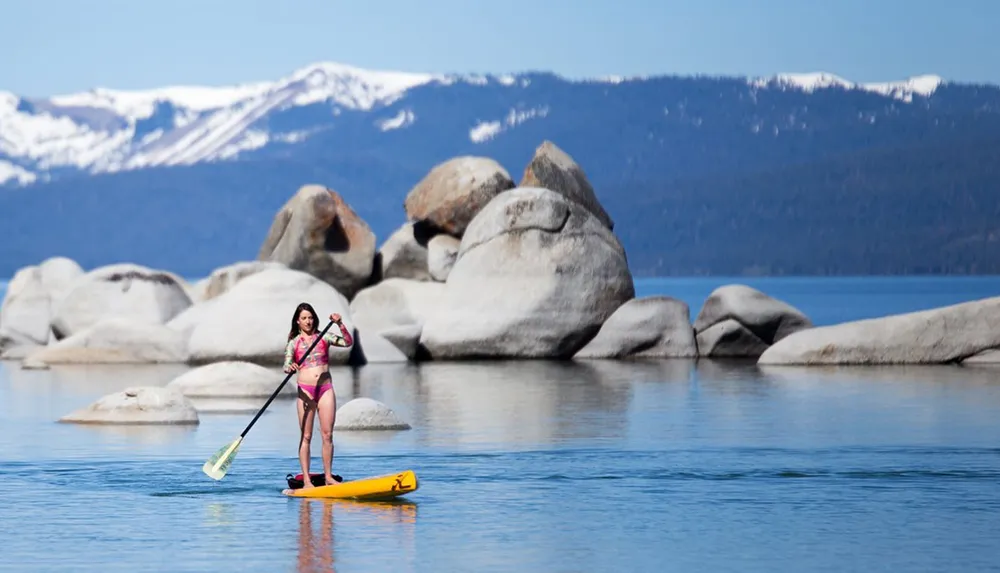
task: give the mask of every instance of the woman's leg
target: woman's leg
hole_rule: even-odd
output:
[[[314,487],[311,481],[309,472],[310,460],[310,445],[314,419],[316,410],[314,402],[304,394],[303,390],[300,387],[299,392],[300,394],[297,400],[297,407],[300,430],[299,459],[303,477],[303,488],[309,488]]]
[[[322,455],[326,485],[332,485],[336,483],[332,476],[332,462],[334,450],[332,438],[332,433],[336,415],[336,397],[331,378],[326,374],[319,382],[318,387],[327,386],[320,396],[318,404],[322,442]]]

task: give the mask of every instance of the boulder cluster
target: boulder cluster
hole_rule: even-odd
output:
[[[72,260],[57,256],[17,272],[0,307],[0,357],[21,360],[24,369],[69,363],[184,363],[202,366],[231,361],[272,367],[280,364],[294,307],[305,300],[318,309],[323,325],[329,313],[340,313],[358,341],[352,349],[331,348],[332,364],[481,359],[574,359],[749,358],[762,364],[939,363],[1000,360],[1000,298],[901,315],[816,328],[800,310],[744,284],[724,285],[709,295],[693,322],[686,302],[667,296],[637,297],[625,250],[583,169],[565,152],[547,140],[538,147],[517,183],[499,163],[487,157],[459,156],[433,167],[404,197],[405,222],[379,246],[373,231],[334,189],[312,184],[301,186],[276,214],[254,260],[233,262],[192,283],[171,272],[131,263],[114,264],[86,271]]]

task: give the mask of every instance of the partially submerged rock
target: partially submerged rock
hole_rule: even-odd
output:
[[[687,303],[668,296],[650,296],[625,302],[604,322],[597,334],[574,358],[681,358],[696,357],[698,352]]]
[[[807,329],[787,336],[767,349],[759,358],[758,364],[803,364],[808,365],[831,364],[936,364],[957,362],[1000,346],[1000,296],[932,309]]]
[[[424,324],[420,343],[434,359],[478,358],[570,358],[596,334],[605,320],[635,294],[632,277],[627,265],[626,254],[616,237],[587,208],[549,189],[519,188],[500,194],[479,213],[466,230],[457,259],[445,284],[444,303]]]
[[[693,325],[696,333],[700,355],[708,357],[757,357],[768,346],[795,332],[812,327],[811,321],[800,311],[792,306],[747,285],[733,284],[716,288],[706,300]]]
[[[350,400],[338,409],[334,429],[341,431],[403,430],[411,429],[410,425],[404,421],[391,409],[383,403],[369,398],[362,397]]]
[[[191,398],[267,398],[272,394],[281,382],[284,375],[257,364],[243,361],[220,361],[195,368],[171,380],[165,387],[180,391],[185,396]],[[297,393],[294,377],[284,387],[279,397],[295,397]]]
[[[177,390],[159,387],[132,387],[103,397],[89,406],[75,411],[59,419],[59,422],[87,424],[199,424],[197,409]]]
[[[710,326],[697,334],[697,343],[700,356],[711,358],[735,358],[758,357],[770,346],[752,331],[737,320],[733,319],[727,319]]]

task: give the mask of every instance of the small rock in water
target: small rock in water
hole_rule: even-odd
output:
[[[409,424],[403,421],[386,405],[376,400],[362,397],[350,400],[338,409],[335,426],[335,430],[407,430],[411,428]]]
[[[119,392],[107,395],[89,406],[73,412],[59,419],[60,422],[89,424],[199,424],[198,414],[192,403],[177,390],[158,387],[131,387]]]

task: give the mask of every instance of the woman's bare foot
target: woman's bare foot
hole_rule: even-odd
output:
[[[325,477],[325,481],[326,485],[335,485],[339,483],[329,474],[328,473]]]
[[[302,489],[308,489],[316,487],[312,484],[311,480],[312,479],[307,477],[307,478],[303,480],[303,485]]]

